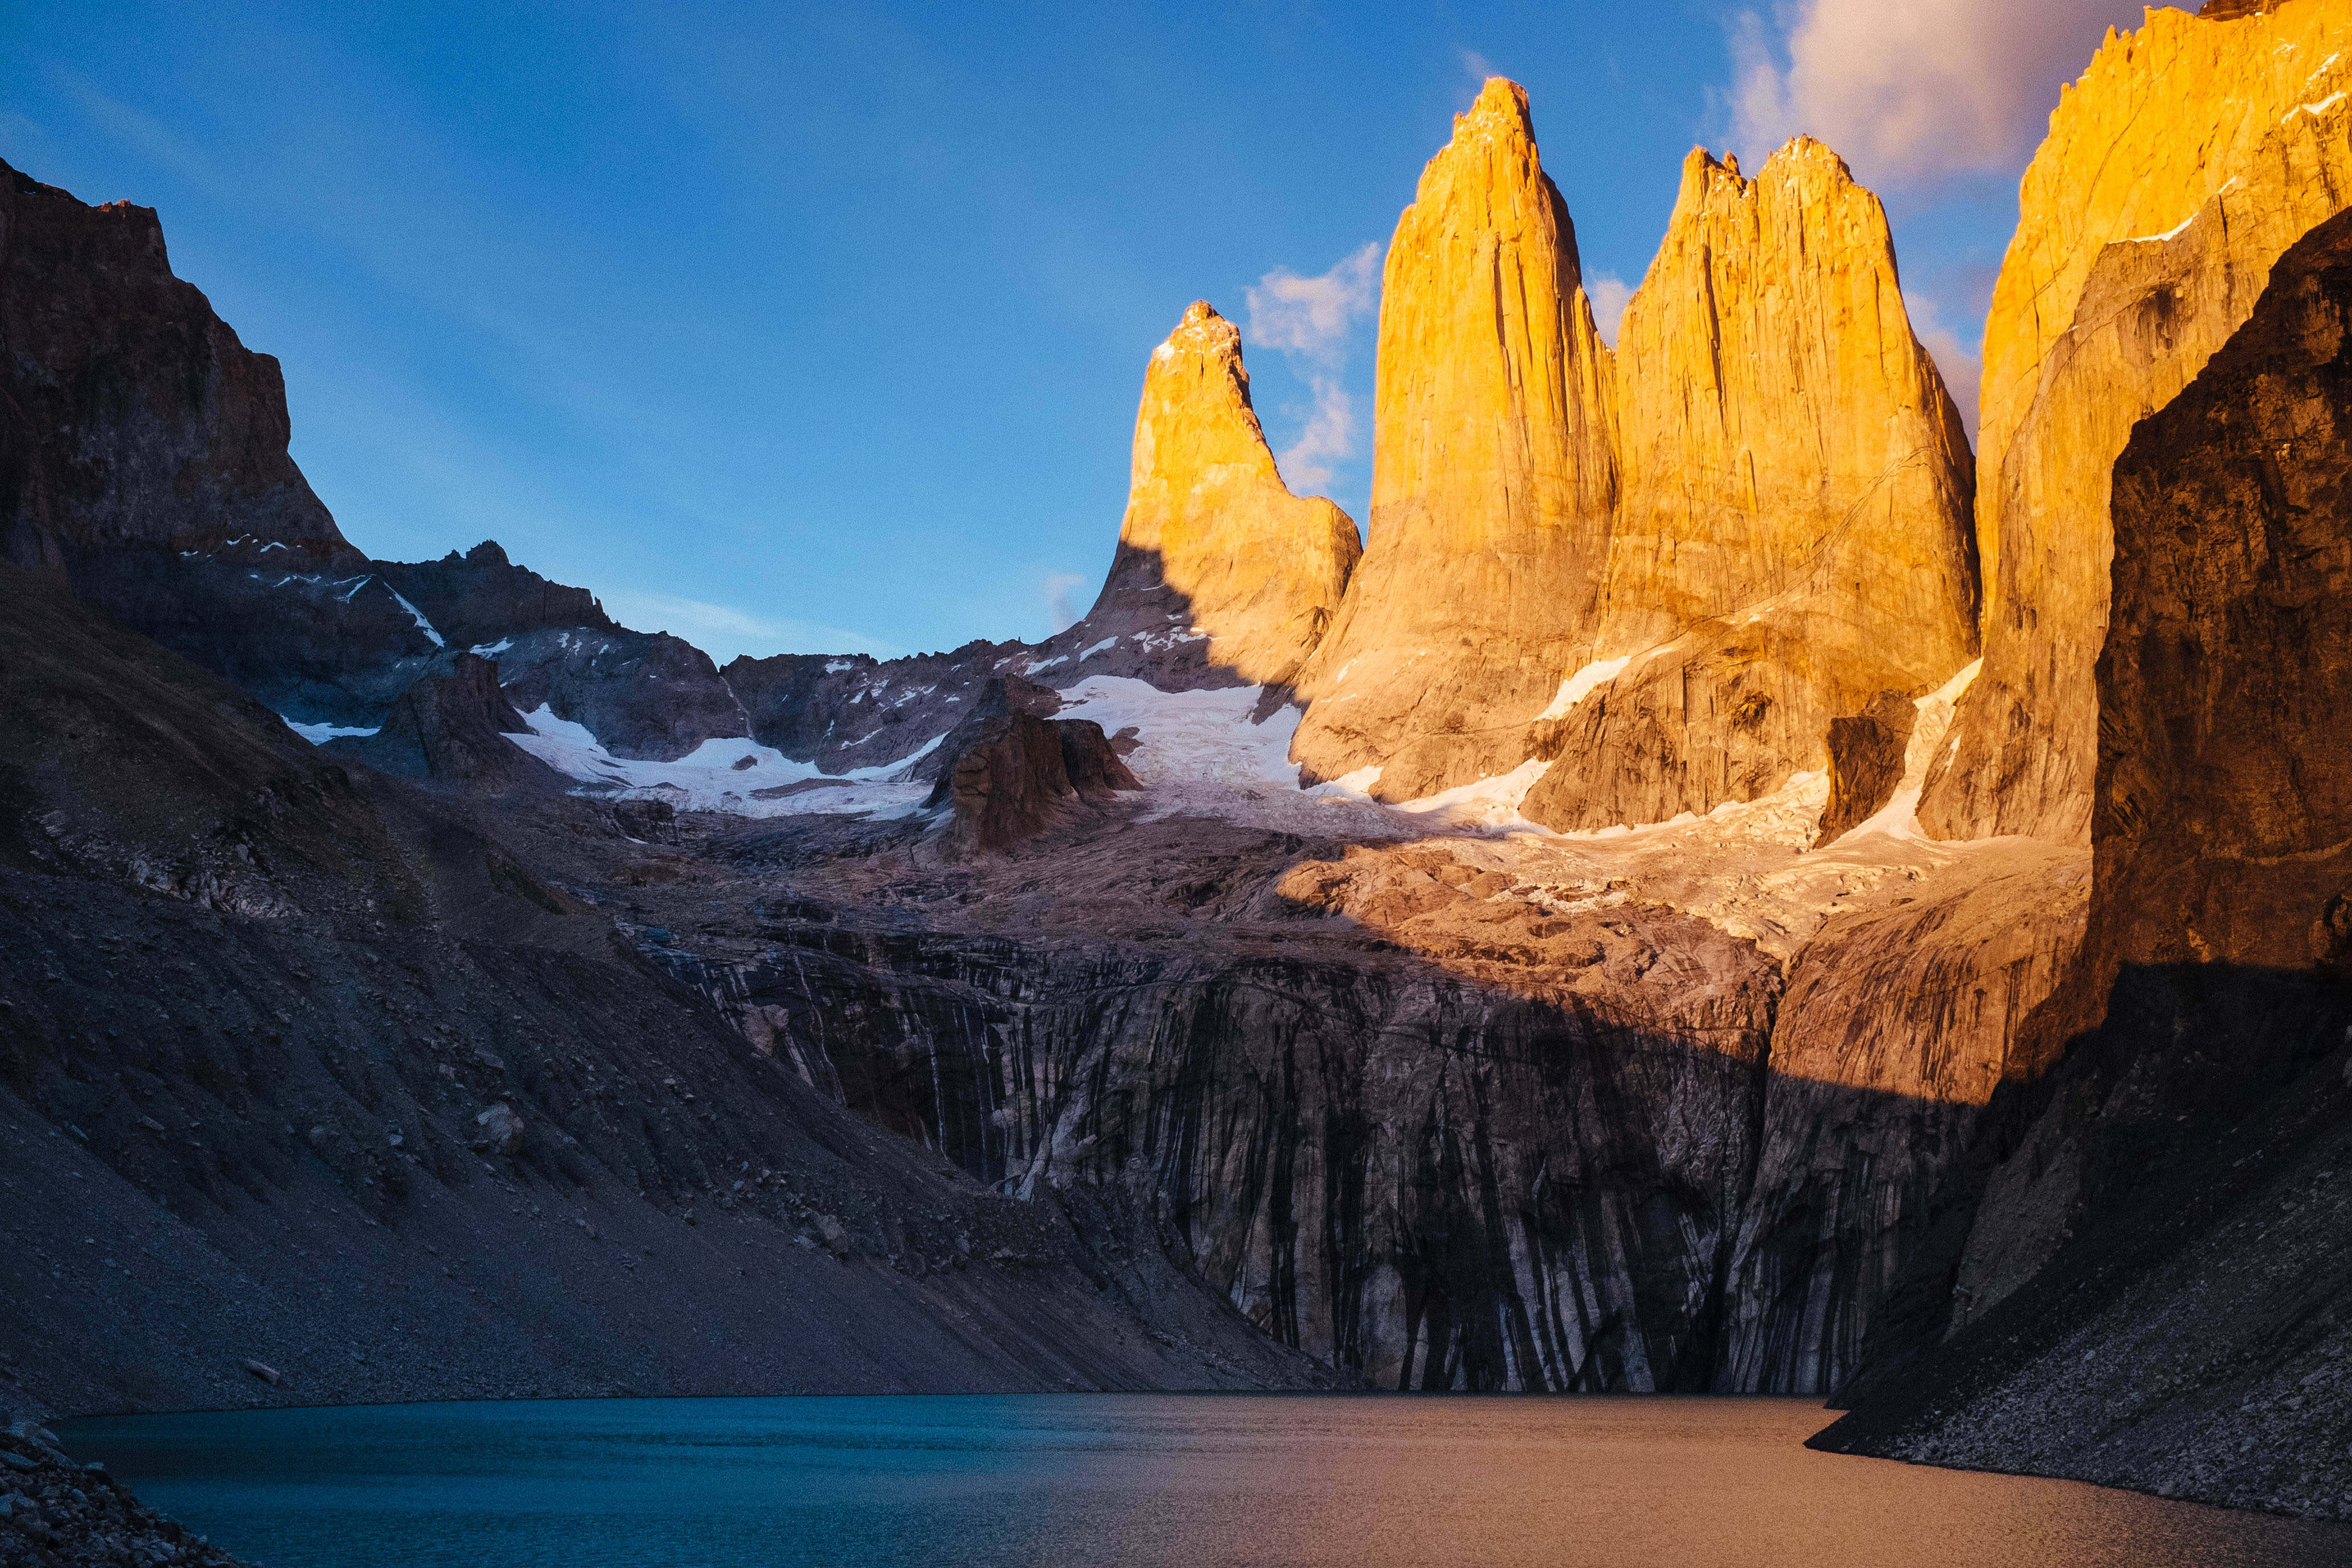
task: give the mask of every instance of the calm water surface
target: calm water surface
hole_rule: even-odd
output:
[[[1800,1400],[1172,1395],[1045,1395],[484,1403],[87,1419],[60,1428],[76,1458],[101,1459],[150,1502],[265,1568],[764,1568],[804,1564],[1589,1564],[1620,1568],[1883,1568],[1904,1565],[2352,1564],[2352,1528],[2229,1512],[2067,1483],[1958,1473],[1813,1453],[1800,1446],[1830,1415]]]

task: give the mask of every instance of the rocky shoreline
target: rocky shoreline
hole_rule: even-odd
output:
[[[242,1568],[239,1561],[142,1504],[98,1464],[76,1465],[57,1446],[55,1435],[33,1421],[11,1421],[0,1414],[0,1568],[67,1568],[70,1565],[132,1565],[136,1568]]]

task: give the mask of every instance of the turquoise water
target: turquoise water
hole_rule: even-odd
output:
[[[1618,1568],[1886,1568],[1893,1564],[2283,1565],[2352,1563],[2352,1528],[2236,1513],[2065,1483],[1946,1471],[1808,1452],[1801,1442],[1831,1417],[1806,1401],[1411,1396],[1045,1395],[478,1403],[85,1419],[59,1428],[75,1458],[101,1459],[148,1501],[264,1567],[765,1568],[805,1564],[1590,1564]]]

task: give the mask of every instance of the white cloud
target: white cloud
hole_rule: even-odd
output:
[[[815,623],[757,616],[735,607],[655,593],[623,590],[599,595],[605,610],[618,623],[635,630],[668,632],[698,646],[722,666],[740,654],[756,658],[782,653],[865,653],[886,659],[901,651],[856,633]]]
[[[1978,347],[1970,347],[1958,330],[1942,321],[1937,302],[1928,298],[1906,295],[1906,302],[1915,332],[1936,363],[1956,405],[1971,444],[1976,440],[1981,374],[1980,332]]]
[[[1633,291],[1632,287],[1615,275],[1603,273],[1586,278],[1584,284],[1600,335],[1612,349],[1615,345],[1623,311]]]
[[[1279,267],[1244,291],[1249,316],[1245,337],[1252,345],[1271,348],[1335,366],[1345,356],[1350,322],[1373,310],[1381,247],[1371,241],[1318,277],[1303,277]]]
[[[1085,586],[1089,579],[1077,574],[1063,573],[1046,573],[1039,584],[1046,599],[1053,629],[1056,634],[1076,623],[1085,614],[1071,595]]]
[[[1810,132],[1845,156],[1866,183],[1921,182],[1953,174],[2008,168],[2021,161],[2039,140],[2061,83],[2084,70],[2108,25],[2128,29],[2141,22],[2142,0],[1793,0],[1775,6],[1769,21],[1754,10],[1738,13],[1732,25],[1734,140],[1752,167],[1791,135]]]
[[[1286,485],[1295,492],[1328,487],[1336,475],[1333,464],[1355,456],[1356,420],[1354,400],[1333,377],[1317,376],[1311,379],[1315,404],[1297,440],[1277,456],[1277,465]]]

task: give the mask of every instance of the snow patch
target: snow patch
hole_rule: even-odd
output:
[[[2175,238],[2194,224],[2199,214],[2193,211],[2190,216],[2170,229],[2160,234],[2127,237],[2124,242],[2136,244],[2158,243]]]
[[[1562,718],[1595,689],[1612,679],[1628,667],[1636,656],[1628,655],[1612,659],[1592,661],[1565,679],[1551,703],[1537,716],[1538,721]]]
[[[1114,647],[1118,640],[1117,635],[1104,639],[1087,647],[1077,656],[1077,661],[1081,663],[1099,653]]]
[[[2295,114],[2307,114],[2316,118],[2343,101],[2347,96],[2347,92],[2339,91],[2317,102],[2303,104],[2289,111],[2282,120],[2282,125],[2291,122]]]
[[[719,812],[757,818],[821,812],[896,818],[918,809],[929,786],[885,782],[937,746],[945,736],[937,737],[904,759],[841,775],[843,783],[771,799],[759,799],[758,792],[825,777],[814,764],[792,761],[775,750],[740,737],[710,739],[673,763],[614,758],[583,724],[557,718],[544,703],[525,717],[532,733],[507,738],[562,773],[625,798],[663,798],[681,811]],[[754,760],[750,768],[737,766],[745,756]]]
[[[381,725],[364,728],[335,725],[329,723],[301,723],[286,717],[283,721],[293,731],[315,746],[335,738],[362,738],[375,735],[381,731]]]
[[[1397,805],[1394,810],[1454,826],[1551,834],[1553,830],[1524,818],[1519,809],[1526,796],[1552,765],[1549,761],[1530,759],[1507,773],[1485,778]]]
[[[512,647],[515,639],[509,636],[494,644],[478,645],[467,650],[474,655],[485,658],[492,658]]]

